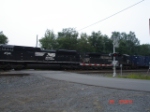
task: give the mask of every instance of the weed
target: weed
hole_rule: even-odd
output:
[[[124,78],[137,79],[143,79],[150,80],[150,76],[144,73],[128,73],[128,74],[120,76],[116,76],[119,78]]]

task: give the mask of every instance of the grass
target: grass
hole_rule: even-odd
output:
[[[125,74],[121,75],[123,76],[117,75],[118,78],[123,78],[136,79],[141,79],[150,80],[150,75],[145,73],[129,73]]]

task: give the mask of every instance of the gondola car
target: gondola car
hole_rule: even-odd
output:
[[[145,68],[147,66],[144,64],[148,63],[145,61],[146,57],[147,56],[132,55],[134,56],[130,56],[130,59],[132,64],[132,68]]]
[[[150,68],[150,56],[145,56],[144,62],[145,66],[145,68]]]

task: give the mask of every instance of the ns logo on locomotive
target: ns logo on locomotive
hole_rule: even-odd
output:
[[[90,52],[86,53],[80,53],[75,50],[57,49],[59,50],[42,50],[41,48],[22,46],[4,45],[0,45],[0,69],[6,70],[15,69],[13,70],[28,69],[35,69],[40,68],[40,69],[44,68],[49,69],[95,69],[112,68],[112,61],[114,56],[115,56],[118,63],[118,68],[120,64],[122,64],[124,68],[130,68],[145,67],[149,67],[150,57],[148,56],[134,56],[136,55],[131,56],[126,54],[122,54],[122,55],[118,53],[111,54],[91,53]]]

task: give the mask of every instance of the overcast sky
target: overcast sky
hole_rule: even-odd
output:
[[[47,29],[53,30],[56,35],[58,31],[60,31],[64,28],[76,28],[77,31],[89,25],[105,18],[115,13],[143,0],[0,0],[0,29],[9,39],[9,44],[14,45],[18,45],[35,46],[36,42],[36,35],[38,35],[39,39],[43,37],[46,30]],[[115,31],[124,32],[129,33],[129,30],[135,32],[136,36],[140,41],[141,44],[150,43],[149,27],[150,9],[150,0],[145,0],[137,5],[123,12],[104,21],[87,28],[87,29],[82,30],[78,33],[85,32],[89,34],[93,31],[101,31],[103,35],[104,33],[110,37],[112,32]]]

